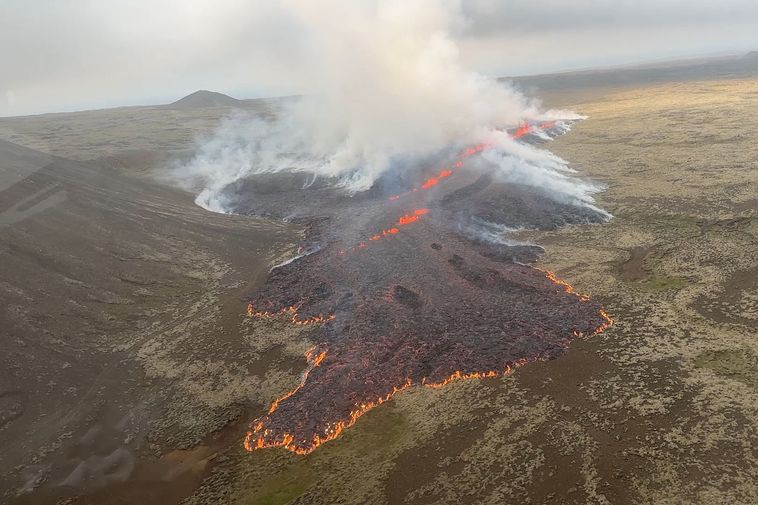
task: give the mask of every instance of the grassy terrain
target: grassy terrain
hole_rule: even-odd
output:
[[[53,358],[42,364],[33,390],[25,392],[18,359],[7,359],[6,372],[19,392],[0,394],[9,450],[0,459],[15,481],[36,484],[41,494],[26,495],[32,503],[54,503],[64,478],[89,456],[76,453],[95,427],[116,432],[101,448],[106,456],[124,445],[140,458],[129,478],[97,489],[76,489],[74,503],[118,502],[216,504],[496,504],[511,503],[612,504],[758,503],[758,393],[756,389],[758,302],[755,259],[758,255],[758,82],[754,79],[711,80],[551,92],[547,104],[571,108],[590,117],[547,147],[608,188],[597,203],[615,216],[609,224],[571,227],[547,233],[523,232],[523,238],[546,246],[541,265],[603,303],[617,323],[601,336],[575,342],[568,354],[558,360],[528,365],[507,378],[461,381],[440,389],[411,389],[364,416],[340,437],[303,458],[278,448],[248,454],[240,447],[246,421],[262,414],[266,405],[297,383],[307,342],[286,320],[247,321],[241,296],[294,239],[294,229],[247,221],[210,221],[183,196],[161,190],[157,197],[135,189],[114,218],[107,213],[110,192],[93,201],[78,198],[78,185],[64,180],[71,199],[61,215],[77,215],[78,205],[95,205],[105,217],[88,224],[100,233],[117,225],[130,230],[131,244],[114,241],[101,250],[90,246],[88,228],[70,226],[79,234],[49,258],[36,267],[29,251],[22,268],[42,268],[49,286],[43,306],[33,306],[29,288],[4,276],[5,318],[14,323],[15,338],[3,341],[10,351],[25,357],[25,334],[39,336]],[[111,164],[119,175],[140,174],[134,188],[143,188],[145,170],[170,149],[173,155],[191,149],[191,139],[217,122],[222,110],[173,112],[127,109],[131,121],[120,121],[118,111],[84,113],[61,120],[43,117],[0,121],[0,137],[53,154]],[[79,418],[50,421],[30,417],[48,399],[78,405]],[[15,242],[39,249],[33,227],[52,229],[41,217],[14,228]],[[91,397],[150,426],[132,425],[83,407]],[[90,281],[71,274],[73,258],[81,258],[108,273]],[[67,343],[65,330],[94,322],[91,339]],[[38,447],[24,447],[16,442],[31,423],[40,423]],[[251,237],[264,233],[277,248],[251,247]],[[77,389],[67,390],[58,370],[66,370]],[[154,202],[132,210],[129,201]],[[118,395],[128,378],[129,397]],[[174,226],[157,226],[168,214]],[[8,454],[22,454],[26,459],[11,462]],[[119,150],[116,137],[126,146],[138,151]],[[56,476],[35,483],[37,474]],[[150,279],[136,275],[150,267]],[[132,321],[136,306],[143,318]]]
[[[758,487],[756,366],[756,278],[751,268],[758,253],[756,232],[758,180],[758,83],[749,79],[669,84],[606,92],[597,100],[592,91],[571,93],[569,102],[562,102],[560,92],[550,97],[551,105],[569,106],[591,117],[548,147],[587,174],[609,186],[598,203],[616,216],[608,225],[573,227],[549,233],[524,233],[524,237],[546,245],[547,252],[541,264],[604,303],[617,322],[601,336],[576,343],[565,358],[524,367],[511,378],[461,382],[440,390],[411,390],[364,417],[341,438],[300,459],[276,450],[240,455],[216,484],[233,490],[229,503],[286,503],[493,503],[757,503]],[[635,248],[646,253],[638,258],[639,276],[626,279],[619,270]],[[274,473],[287,486],[272,496],[261,476]],[[390,428],[395,415],[405,420],[399,433]],[[730,310],[725,311],[717,301],[728,297]],[[369,442],[380,429],[382,444]],[[305,466],[309,478],[296,480]],[[202,490],[192,501],[204,502]]]

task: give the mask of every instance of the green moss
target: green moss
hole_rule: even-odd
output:
[[[719,375],[743,382],[754,389],[758,390],[758,357],[749,350],[721,350],[719,351],[708,351],[703,353],[696,358],[695,363],[696,367],[710,369]]]
[[[260,488],[247,496],[242,502],[251,505],[285,505],[292,502],[304,494],[315,481],[324,481],[327,476],[320,474],[329,468],[323,461],[352,461],[360,466],[373,464],[386,458],[386,451],[390,449],[404,437],[408,435],[410,425],[407,415],[389,405],[383,405],[370,411],[338,438],[325,444],[309,456],[297,456],[279,472],[261,484]],[[356,448],[360,448],[359,454],[355,454]],[[282,451],[282,449],[268,449],[272,451]],[[376,461],[366,461],[367,457]]]
[[[658,216],[658,221],[664,226],[672,227],[677,228],[698,228],[699,220],[695,217],[684,215],[673,215],[669,216]]]
[[[680,289],[688,285],[687,279],[679,277],[670,277],[658,275],[653,275],[639,285],[647,291],[663,291],[673,289]]]
[[[408,433],[409,423],[406,415],[388,405],[384,405],[370,412],[371,418],[363,419],[364,423],[359,433],[356,429],[355,434],[366,438],[361,444],[362,447],[368,445],[374,449],[371,450],[379,450],[383,447],[389,447],[401,439],[403,435]]]
[[[676,229],[681,229],[690,232],[699,229],[700,218],[683,214],[665,214],[637,209],[633,209],[622,213],[620,215],[630,221],[640,223],[646,228],[652,227],[655,228],[663,228],[667,230]]]
[[[310,474],[300,469],[291,472],[287,472],[287,476],[277,476],[265,483],[260,493],[250,501],[250,505],[285,505],[292,502],[303,494],[309,486],[312,480]]]

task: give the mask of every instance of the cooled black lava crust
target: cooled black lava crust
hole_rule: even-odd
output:
[[[299,452],[307,452],[354,421],[361,411],[390,397],[397,389],[413,385],[444,383],[450,377],[499,373],[527,361],[559,357],[577,335],[591,335],[609,323],[599,304],[576,294],[531,265],[542,249],[537,246],[496,244],[486,240],[482,230],[496,230],[496,225],[548,229],[564,225],[603,222],[604,216],[588,208],[560,203],[538,189],[503,182],[480,160],[472,159],[433,187],[403,194],[440,169],[434,164],[404,173],[403,177],[384,176],[371,191],[351,196],[323,181],[308,185],[309,177],[295,174],[258,176],[228,188],[237,212],[301,221],[308,227],[304,247],[317,251],[272,271],[262,287],[249,298],[255,311],[272,313],[296,306],[298,320],[334,315],[328,322],[309,325],[309,335],[318,353],[327,353],[309,372],[301,387],[277,404],[271,413],[253,423],[248,441],[251,447],[282,445]],[[399,226],[398,219],[424,209],[415,221]],[[396,233],[380,234],[395,227]]]

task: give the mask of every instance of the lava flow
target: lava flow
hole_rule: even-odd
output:
[[[256,311],[254,308],[252,303],[249,303],[247,307],[247,313],[248,317],[251,317],[267,319],[276,317],[281,314],[286,314],[290,315],[292,324],[299,325],[305,325],[323,323],[333,320],[336,317],[332,314],[325,317],[321,315],[318,315],[303,319],[298,319],[298,310],[296,306],[292,306],[286,307],[274,313],[265,311]]]
[[[397,221],[394,227],[384,230],[379,233],[372,236],[369,240],[374,241],[378,240],[385,236],[397,234],[399,231],[399,227],[413,223],[419,220],[422,216],[426,215],[429,211],[428,209],[417,209],[410,213],[401,216]]]
[[[591,336],[605,330],[613,322],[600,305],[553,274],[526,264],[537,258],[539,247],[488,240],[477,231],[480,222],[547,230],[566,224],[602,223],[607,217],[593,208],[571,205],[533,188],[498,180],[479,164],[466,165],[463,160],[487,148],[484,143],[461,152],[452,166],[439,172],[403,196],[403,202],[390,201],[380,191],[354,198],[325,187],[317,191],[291,186],[285,191],[276,185],[275,175],[267,175],[266,183],[235,186],[238,213],[256,213],[256,209],[286,218],[306,208],[313,216],[299,218],[307,225],[305,246],[315,252],[271,270],[263,286],[250,296],[249,316],[268,319],[278,314],[289,316],[292,323],[301,325],[315,348],[306,355],[307,366],[299,386],[274,401],[266,414],[252,423],[244,444],[248,450],[279,446],[302,455],[337,437],[367,412],[409,387],[442,387],[456,380],[498,377],[530,362],[560,357],[575,338]],[[522,126],[511,135],[524,137],[535,129],[553,127],[545,123],[536,127]],[[365,250],[360,254],[348,254],[338,246],[346,241],[360,244],[349,251]],[[281,177],[281,184],[291,183],[292,178]],[[402,231],[402,240],[389,239]]]
[[[497,377],[529,362],[556,357],[567,347],[571,339],[601,333],[613,322],[588,296],[577,293],[569,284],[549,274],[536,279],[531,273],[541,271],[520,265],[508,278],[489,272],[492,278],[483,284],[495,290],[510,288],[515,296],[507,297],[518,309],[510,312],[505,304],[499,307],[501,327],[489,329],[496,334],[508,330],[506,338],[487,343],[486,328],[481,328],[477,317],[485,321],[495,316],[496,307],[459,307],[456,314],[464,319],[440,324],[433,320],[441,315],[432,308],[429,320],[415,300],[415,292],[395,285],[388,307],[377,308],[384,300],[352,309],[356,318],[378,321],[387,308],[393,308],[403,315],[409,308],[415,321],[406,321],[405,330],[413,330],[406,335],[373,333],[372,338],[361,338],[362,333],[349,332],[353,338],[335,339],[320,331],[321,339],[333,348],[319,360],[319,368],[311,367],[300,386],[273,403],[267,415],[254,422],[246,438],[245,447],[249,450],[271,447],[283,447],[298,454],[308,454],[325,442],[336,438],[366,412],[390,399],[398,392],[415,385],[440,388],[456,380]],[[460,278],[478,280],[484,272],[466,265],[454,257],[452,271],[457,271]],[[548,317],[533,320],[540,308],[552,307]],[[523,297],[534,297],[538,290],[540,304],[523,303]],[[577,310],[587,321],[577,317]]]
[[[454,174],[454,170],[450,168],[443,168],[439,173],[425,180],[419,187],[415,187],[408,192],[397,195],[390,196],[388,199],[391,201],[397,200],[406,195],[423,190],[427,190],[437,185],[442,180]],[[463,168],[465,159],[470,157],[485,150],[488,146],[488,144],[480,143],[465,150],[458,155],[458,159],[453,166],[456,169]]]
[[[438,174],[427,179],[418,187],[414,188],[408,192],[402,194],[390,196],[388,200],[393,201],[400,199],[404,195],[422,190],[427,190],[435,186],[442,180],[454,174],[454,170],[450,168],[443,168]],[[510,136],[515,139],[520,139],[530,134],[540,131],[546,131],[556,127],[557,121],[548,121],[535,125],[531,124],[527,122],[523,122]],[[480,143],[465,150],[458,155],[458,159],[453,166],[456,169],[463,168],[464,160],[488,148],[488,144]]]
[[[375,242],[383,238],[398,234],[402,227],[415,222],[428,213],[430,209],[417,209],[409,213],[401,216],[397,221],[393,227],[385,229],[373,235],[369,238],[369,242]],[[365,242],[361,242],[356,246],[350,248],[349,252],[354,252],[357,250],[366,248],[368,244]],[[339,256],[344,256],[347,251],[342,248],[339,252]]]

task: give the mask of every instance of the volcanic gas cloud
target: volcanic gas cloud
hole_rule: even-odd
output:
[[[248,450],[279,446],[304,455],[339,434],[365,413],[407,387],[442,386],[455,379],[498,376],[526,363],[561,356],[573,338],[594,335],[612,323],[600,306],[548,272],[532,267],[542,248],[509,240],[507,231],[515,228],[552,229],[567,224],[600,223],[610,216],[595,206],[592,196],[600,188],[574,176],[567,163],[537,145],[565,132],[581,117],[566,111],[544,111],[512,89],[462,69],[448,27],[457,15],[443,0],[398,1],[340,3],[340,17],[309,6],[298,12],[316,45],[331,57],[321,60],[323,94],[280,108],[276,121],[236,117],[223,124],[192,161],[178,170],[184,180],[201,188],[197,203],[209,209],[301,222],[307,231],[303,248],[311,253],[273,269],[262,287],[248,298],[247,314],[254,318],[286,313],[293,324],[304,325],[313,344],[300,386],[274,401],[266,414],[252,423],[244,444]]]

